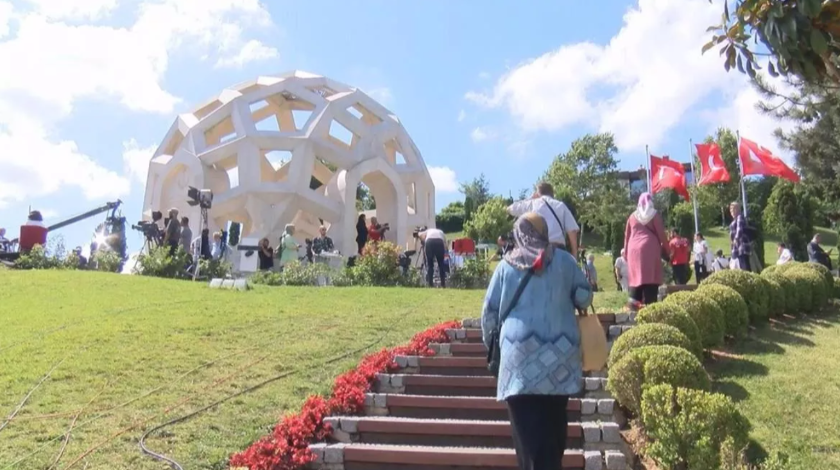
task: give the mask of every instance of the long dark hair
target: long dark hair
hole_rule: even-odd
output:
[[[365,214],[360,214],[357,221],[357,225],[356,226],[358,230],[366,230],[366,218]]]

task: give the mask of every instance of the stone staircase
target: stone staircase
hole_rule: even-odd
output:
[[[452,343],[431,345],[436,354],[430,357],[402,356],[395,358],[400,368],[395,374],[379,374],[373,393],[366,394],[365,416],[331,417],[326,419],[333,429],[329,442],[311,445],[317,460],[309,466],[314,470],[472,470],[483,468],[517,470],[517,465],[506,405],[495,400],[496,382],[486,367],[486,350],[482,343],[479,321],[472,319],[463,321],[463,328],[447,332]],[[630,470],[634,459],[632,452],[620,435],[620,429],[626,424],[624,416],[606,389],[606,371],[587,373],[583,381],[583,392],[568,402],[569,422],[565,454],[562,460],[562,469],[589,470]],[[601,314],[599,318],[611,341],[631,327],[634,321],[630,314]]]

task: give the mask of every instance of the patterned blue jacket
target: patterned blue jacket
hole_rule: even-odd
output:
[[[517,303],[502,326],[500,335],[501,361],[497,389],[497,399],[501,401],[516,395],[574,395],[580,391],[582,374],[579,331],[574,308],[588,308],[592,301],[592,290],[584,274],[570,253],[555,248],[553,261],[540,275],[533,275]],[[496,268],[485,297],[482,315],[483,341],[488,348],[492,331],[498,322],[500,311],[510,303],[520,281],[526,274],[502,260]]]

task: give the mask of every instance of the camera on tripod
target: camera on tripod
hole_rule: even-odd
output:
[[[158,223],[163,217],[162,212],[158,211],[154,211],[151,213],[152,217],[152,221],[139,221],[135,224],[131,225],[132,229],[143,233],[144,237],[147,241],[156,245],[160,245],[161,241],[161,232]]]

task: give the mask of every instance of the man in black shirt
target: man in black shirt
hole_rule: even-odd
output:
[[[331,238],[326,235],[327,229],[323,225],[319,229],[319,236],[313,240],[312,246],[312,250],[315,254],[319,254],[323,252],[334,252],[334,244]]]
[[[498,249],[494,257],[500,260],[510,251],[515,247],[510,236],[499,236],[497,240],[497,245]]]

